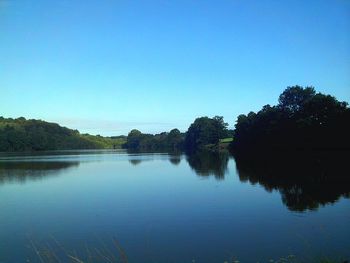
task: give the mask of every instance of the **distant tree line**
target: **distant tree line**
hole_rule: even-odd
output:
[[[184,145],[184,134],[177,129],[173,129],[169,132],[163,132],[159,134],[145,134],[136,129],[132,129],[128,134],[126,142],[122,147],[132,150],[172,150],[170,151],[182,150]]]
[[[185,133],[181,133],[176,129],[178,135],[175,143],[169,143],[173,140],[167,137],[172,133],[163,133],[155,135],[144,134],[137,130],[133,130],[129,133],[125,147],[130,149],[147,150],[169,149],[184,150],[189,153],[201,150],[218,150],[221,140],[228,137],[233,138],[230,148],[236,154],[257,152],[273,150],[289,150],[302,149],[306,150],[325,149],[350,149],[350,110],[347,103],[338,101],[335,97],[316,92],[313,87],[292,86],[285,89],[279,97],[278,104],[274,106],[266,105],[257,113],[252,112],[238,116],[234,131],[228,130],[228,125],[221,116],[196,118]]]
[[[142,133],[138,130],[135,129],[130,132],[127,137],[127,141],[124,145],[124,148],[135,150],[162,150],[181,151],[192,152],[205,149],[213,149],[218,146],[220,139],[226,138],[232,136],[232,132],[227,129],[228,124],[224,122],[223,117],[219,116],[212,117],[214,118],[203,117],[198,118],[191,124],[186,133],[181,133],[178,129],[174,129],[169,132],[163,132],[155,135]]]
[[[111,137],[95,136],[87,134],[81,134],[77,131],[62,127],[57,124],[36,120],[27,120],[23,118],[12,119],[0,117],[0,151],[46,150],[61,149],[119,148],[122,146],[130,150],[149,150],[180,151],[193,152],[201,150],[218,150],[223,139],[233,138],[230,148],[234,153],[253,152],[279,149],[350,149],[350,110],[346,102],[341,102],[331,96],[316,92],[313,87],[306,87],[294,86],[286,88],[279,97],[278,104],[274,106],[266,105],[257,113],[252,112],[238,116],[234,130],[229,130],[228,125],[221,116],[210,117],[202,117],[195,119],[186,132],[182,133],[177,129],[157,134],[147,134],[135,129],[130,131],[127,137],[123,136]]]
[[[0,151],[32,151],[49,150],[72,149],[88,149],[111,148],[116,145],[124,143],[125,139],[119,137],[118,139],[107,138],[100,136],[95,136],[86,134],[82,135],[76,130],[69,129],[61,126],[55,123],[46,122],[41,120],[27,120],[22,117],[16,119],[0,117]]]

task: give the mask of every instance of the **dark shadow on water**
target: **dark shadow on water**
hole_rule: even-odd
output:
[[[152,151],[146,150],[148,151],[134,150],[127,150],[128,158],[129,163],[133,165],[133,166],[137,166],[143,162],[158,160],[169,160],[170,163],[176,166],[180,164],[182,157],[182,152],[172,151]]]
[[[186,159],[191,168],[195,171],[198,176],[205,176],[203,177],[214,176],[218,180],[222,180],[225,178],[225,174],[228,172],[228,168],[229,154],[225,152],[201,151],[193,153],[186,155]]]
[[[236,166],[241,182],[249,182],[252,184],[260,184],[269,192],[276,190],[281,194],[282,202],[289,210],[296,211],[316,210],[321,206],[336,203],[341,197],[350,198],[350,187],[349,152],[345,151],[294,151],[292,152],[281,152],[253,154],[251,153],[244,156],[235,155]]]
[[[168,154],[170,163],[176,166],[180,164],[181,160],[181,153],[177,152],[173,152]]]
[[[135,166],[141,163],[143,161],[140,159],[130,159],[129,162],[133,165]]]
[[[23,161],[11,161],[7,162],[0,162],[0,185],[13,182],[16,183],[25,183],[28,181],[40,180],[44,179],[48,177],[60,175],[64,171],[70,168],[78,167],[79,162],[74,161],[70,162],[58,161],[41,162]]]

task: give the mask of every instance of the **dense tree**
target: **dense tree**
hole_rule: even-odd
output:
[[[117,144],[121,145],[125,139],[119,138],[115,139],[99,136],[95,136],[86,134],[82,135],[76,130],[69,129],[65,127],[62,127],[55,123],[51,123],[39,120],[27,120],[22,117],[16,119],[0,117],[0,151],[25,151],[48,150],[71,149],[82,149],[103,148],[112,147]]]
[[[350,110],[345,102],[340,102],[331,96],[318,93],[311,87],[304,88],[296,86],[294,87],[288,87],[281,95],[279,99],[279,104],[275,106],[266,105],[257,113],[251,112],[247,115],[242,115],[238,116],[235,128],[235,136],[231,146],[234,152],[238,153],[256,151],[264,151],[272,149],[306,149],[335,148],[350,149],[350,142],[348,134],[350,134]]]
[[[188,151],[193,151],[204,148],[209,145],[213,146],[217,146],[220,139],[227,137],[234,132],[227,130],[228,124],[224,122],[223,117],[219,116],[216,116],[212,118],[205,117],[197,118],[190,126],[186,134],[181,133],[178,129],[173,129],[169,132],[163,132],[155,135],[142,133],[135,129],[129,132],[126,143],[125,143],[124,147],[130,150],[156,150],[177,151],[185,149]]]
[[[279,104],[278,106],[283,109],[285,109],[293,113],[297,112],[298,111],[303,108],[304,105],[314,97],[316,93],[314,88],[312,87],[308,87],[304,88],[300,86],[293,86],[291,87],[287,87],[279,97]]]
[[[227,128],[228,124],[223,121],[223,117],[219,116],[216,116],[212,118],[206,117],[201,117],[196,119],[190,126],[186,134],[185,141],[185,149],[189,152],[204,148],[208,145],[218,145],[220,139],[227,136],[228,132]]]
[[[127,137],[127,140],[123,147],[132,150],[137,150],[135,151],[144,150],[142,151],[154,150],[175,151],[182,150],[184,138],[184,136],[178,129],[174,129],[169,132],[163,132],[155,135],[142,133],[138,130],[134,129],[135,130],[130,131]]]
[[[170,148],[174,150],[179,149],[181,149],[183,145],[183,140],[184,140],[183,136],[179,130],[177,129],[172,129],[169,133],[167,137],[167,143],[169,147]]]
[[[281,193],[283,203],[290,209],[294,211],[303,211],[307,209],[316,209],[321,205],[334,202],[341,197],[350,197],[349,178],[345,172],[348,158],[348,152],[339,150],[350,150],[350,110],[346,102],[341,102],[332,96],[318,93],[311,87],[302,88],[298,86],[288,88],[279,96],[279,103],[275,106],[266,105],[256,113],[252,112],[238,116],[235,128],[232,146],[239,176],[242,181],[248,181],[253,184],[258,183],[264,186],[268,191],[277,190]]]
[[[130,131],[127,137],[127,143],[126,141],[127,148],[138,148],[140,147],[140,143],[142,139],[142,134],[139,130],[135,129],[134,129]]]

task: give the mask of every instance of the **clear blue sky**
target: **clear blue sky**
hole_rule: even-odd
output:
[[[131,128],[137,128],[144,132],[160,132],[176,127],[184,132],[195,117],[222,115],[232,128],[238,114],[260,109],[264,104],[276,104],[278,96],[285,87],[296,84],[315,86],[318,91],[334,95],[340,100],[350,101],[350,0],[271,1],[257,0],[187,1],[118,1],[106,0],[86,1],[68,0],[52,1],[0,0],[0,115],[11,117],[39,118],[95,134],[111,135],[126,134]]]

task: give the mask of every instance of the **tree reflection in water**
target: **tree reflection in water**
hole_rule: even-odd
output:
[[[298,152],[293,152],[254,154],[243,156],[235,156],[237,170],[241,181],[244,182],[248,181],[252,184],[258,183],[264,187],[269,192],[276,190],[280,192],[282,198],[282,202],[287,206],[289,210],[295,211],[316,210],[321,206],[334,203],[342,197],[349,198],[350,194],[349,157],[349,153],[345,151],[324,151],[304,152],[300,151]]]
[[[187,161],[191,168],[195,171],[197,175],[201,176],[205,176],[205,177],[213,175],[217,180],[223,180],[228,170],[227,166],[229,158],[229,154],[225,152],[201,151],[186,155]]]
[[[167,154],[169,155],[169,159],[170,163],[171,163],[176,166],[177,165],[179,165],[181,161],[181,153],[179,152],[174,152]]]
[[[129,162],[133,165],[135,166],[141,163],[143,161],[140,159],[130,159]]]
[[[76,167],[79,165],[79,162],[74,161],[70,162],[59,161],[40,162],[19,161],[11,161],[7,162],[0,162],[0,184],[10,183],[8,182],[24,183],[28,180],[40,180],[45,178],[49,176],[54,176],[58,175],[65,170],[69,168]]]

